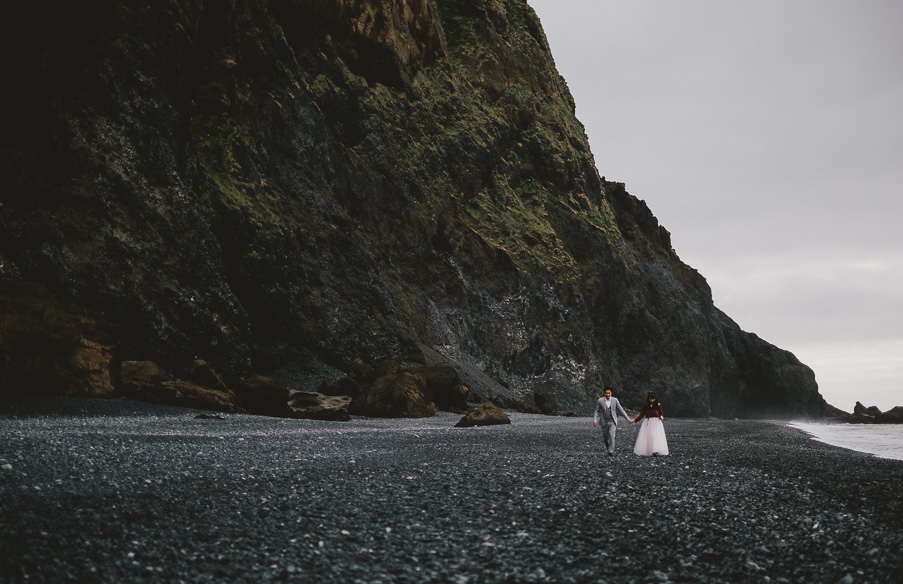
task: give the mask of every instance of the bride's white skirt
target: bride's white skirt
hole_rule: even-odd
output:
[[[658,453],[658,455],[667,455],[669,452],[663,422],[657,418],[643,418],[634,449],[635,454],[643,456],[649,456]]]

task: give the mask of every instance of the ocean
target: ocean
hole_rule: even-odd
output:
[[[903,424],[852,424],[834,423],[830,424],[818,423],[791,422],[789,425],[807,433],[815,440],[832,445],[871,454],[883,458],[903,460]]]

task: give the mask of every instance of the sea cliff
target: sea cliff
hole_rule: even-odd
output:
[[[357,364],[392,359],[406,365],[453,366],[474,394],[533,403],[537,394],[553,397],[563,411],[587,411],[602,386],[613,387],[624,403],[639,403],[646,391],[655,390],[672,415],[739,417],[822,416],[825,406],[811,371],[794,356],[741,329],[714,305],[704,277],[681,261],[651,210],[622,184],[601,178],[565,80],[558,74],[540,22],[523,0],[238,0],[213,4],[195,0],[127,1],[78,4],[67,2],[15,3],[4,20],[1,44],[9,103],[0,116],[0,300],[5,308],[0,344],[2,389],[98,395],[116,391],[122,361],[153,361],[171,372],[198,358],[212,364],[229,385],[261,373],[306,390],[342,377]],[[62,319],[48,321],[45,306]]]

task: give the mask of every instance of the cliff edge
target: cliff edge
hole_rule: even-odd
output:
[[[539,20],[524,0],[242,0],[213,4],[196,0],[99,2],[84,6],[58,0],[10,6],[3,25],[3,74],[10,97],[0,117],[0,298],[5,306],[32,306],[27,318],[2,317],[0,372],[4,392],[16,388],[68,394],[65,378],[34,384],[36,372],[91,343],[101,348],[91,367],[110,368],[102,387],[115,386],[117,362],[150,359],[171,369],[198,357],[212,364],[228,381],[265,373],[305,390],[350,370],[355,363],[391,359],[414,364],[453,364],[473,392],[532,402],[537,392],[553,396],[563,410],[587,412],[603,385],[613,386],[624,404],[640,403],[647,390],[657,391],[671,415],[739,417],[821,416],[825,406],[810,369],[789,354],[742,330],[714,306],[704,277],[681,262],[651,211],[621,184],[600,178],[565,81],[557,72]],[[52,355],[39,350],[43,313],[32,305],[43,297],[84,325]]]

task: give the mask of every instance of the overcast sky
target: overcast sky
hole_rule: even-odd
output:
[[[712,288],[715,303],[744,329],[790,352],[814,369],[821,393],[833,405],[850,412],[856,401],[886,409],[903,404],[903,2],[896,0],[629,0],[528,0],[540,18],[559,71],[571,88],[601,176],[625,183],[630,194],[644,200],[670,234],[680,259],[700,271]]]

